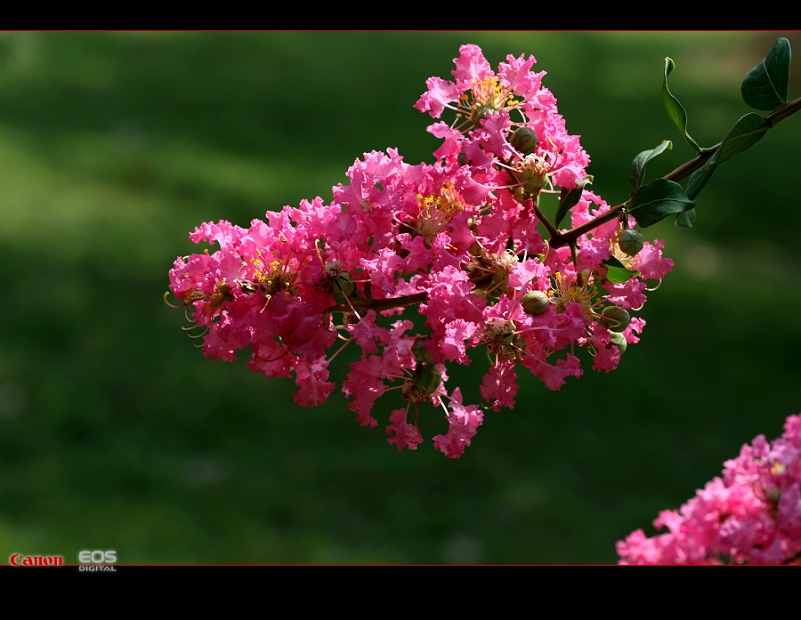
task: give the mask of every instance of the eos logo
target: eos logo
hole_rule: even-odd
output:
[[[117,554],[116,550],[83,550],[78,553],[78,558],[81,564],[103,564],[107,566],[79,566],[79,571],[93,571],[91,572],[101,571],[116,572],[116,567],[107,565],[117,562]]]
[[[111,564],[116,563],[117,559],[115,550],[110,550],[106,551],[98,550],[91,551],[87,550],[83,550],[78,553],[79,561],[83,564],[93,563],[96,564]]]

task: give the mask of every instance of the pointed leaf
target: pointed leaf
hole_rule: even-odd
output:
[[[627,210],[635,219],[640,227],[645,228],[658,222],[670,215],[681,213],[695,207],[695,201],[688,198],[683,188],[676,182],[664,179],[658,179],[641,187],[634,192],[627,205]]]
[[[594,176],[590,175],[578,181],[576,188],[569,190],[563,187],[560,194],[560,200],[555,217],[555,226],[558,226],[573,206],[575,206],[581,197],[584,190],[587,185],[591,184]]]
[[[763,117],[755,113],[748,113],[739,119],[734,126],[725,137],[721,146],[712,158],[715,164],[719,164],[743,152],[758,142],[765,134],[768,128]]]
[[[644,151],[638,154],[632,162],[630,176],[631,182],[635,190],[641,185],[644,177],[647,162],[660,154],[666,150],[672,149],[672,142],[668,140],[664,140],[659,146],[653,149]]]
[[[688,181],[686,192],[687,197],[692,200],[694,200],[709,180],[717,167],[717,166],[708,164],[693,172]]]
[[[695,208],[691,208],[677,215],[674,221],[674,225],[677,227],[682,227],[691,228],[695,219],[696,215]]]
[[[629,270],[616,258],[613,257],[604,261],[604,265],[608,268],[605,279],[611,282],[620,284],[624,283],[633,277],[640,275],[640,272],[636,270]]]
[[[687,116],[683,107],[680,103],[669,91],[667,80],[669,74],[675,67],[674,61],[670,58],[666,56],[665,63],[665,68],[662,92],[663,96],[663,101],[669,116],[680,131],[687,142],[696,152],[700,152],[702,149],[686,131],[687,121]]]
[[[776,41],[765,59],[750,71],[742,83],[741,90],[744,101],[754,109],[771,111],[788,102],[787,95],[791,55],[790,43],[786,38],[780,37]]]
[[[755,113],[748,113],[739,119],[726,136],[718,148],[703,167],[695,171],[689,178],[686,193],[687,197],[694,200],[712,176],[717,165],[743,152],[758,142],[765,134],[768,128],[763,117]]]

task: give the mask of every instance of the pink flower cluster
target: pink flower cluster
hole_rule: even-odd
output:
[[[333,201],[326,205],[320,197],[271,213],[243,228],[225,221],[201,224],[190,236],[191,241],[215,243],[219,249],[177,258],[170,272],[170,289],[192,324],[187,331],[201,342],[205,356],[230,362],[239,349],[250,348],[249,368],[268,377],[294,377],[299,389],[293,398],[303,407],[321,404],[336,386],[329,379],[329,364],[345,346],[360,346],[361,358],[352,365],[342,388],[360,424],[376,427],[372,406],[385,392],[397,389],[405,404],[391,413],[386,429],[392,446],[415,449],[423,440],[417,424],[421,402],[442,410],[448,431],[433,438],[434,446],[449,457],[460,457],[482,423],[484,411],[514,406],[519,368],[526,368],[552,390],[559,389],[568,377],[582,375],[579,349],[587,351],[597,372],[615,369],[627,344],[637,342],[645,321],[630,315],[646,302],[646,280],[660,280],[674,264],[661,254],[661,242],[645,243],[626,214],[601,224],[566,245],[548,243],[556,228],[550,222],[566,192],[578,193],[567,218],[574,228],[592,221],[611,209],[598,195],[583,189],[589,157],[566,128],[552,93],[541,85],[543,74],[530,70],[536,59],[510,56],[494,72],[477,45],[463,45],[450,82],[433,76],[415,107],[438,120],[447,112],[455,117],[450,125],[440,119],[427,129],[442,141],[433,163],[407,164],[395,149],[367,153],[347,170],[348,183],[333,188]],[[460,388],[447,389],[447,364],[469,364],[476,350],[490,362],[479,389],[483,403],[463,405]],[[607,278],[609,260],[628,274],[625,278]],[[420,331],[405,312],[417,309]],[[623,245],[622,232],[640,241]]]
[[[763,435],[756,436],[751,445],[743,445],[739,457],[725,462],[722,477],[716,477],[678,510],[663,510],[653,524],[658,529],[665,527],[670,531],[648,538],[640,528],[616,545],[621,564],[705,565],[710,564],[801,564],[801,415],[787,417],[782,437],[768,443]]]

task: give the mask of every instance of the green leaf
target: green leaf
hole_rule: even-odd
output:
[[[633,277],[640,275],[640,272],[636,270],[629,270],[618,260],[613,257],[604,261],[604,264],[608,269],[605,279],[614,283],[624,283]]]
[[[689,178],[686,193],[687,197],[694,200],[709,180],[719,164],[747,150],[759,141],[765,134],[768,128],[763,117],[755,113],[748,113],[739,119],[728,133],[718,148],[703,167],[695,171]]]
[[[695,201],[688,198],[683,188],[676,182],[664,179],[658,179],[641,187],[636,190],[627,204],[627,210],[635,219],[640,227],[645,228],[658,222],[670,215],[678,214],[691,209],[695,206]]]
[[[775,42],[765,59],[750,71],[742,83],[741,90],[744,101],[754,109],[771,111],[788,102],[787,95],[791,55],[791,50],[789,40],[780,36]]]
[[[644,177],[647,162],[654,158],[666,150],[672,149],[672,142],[668,140],[664,140],[660,145],[653,149],[644,151],[638,154],[632,162],[630,177],[631,182],[635,190],[641,186]]]
[[[702,149],[686,131],[687,121],[687,116],[685,110],[678,100],[670,93],[667,80],[669,75],[675,67],[674,61],[670,58],[666,56],[665,63],[665,68],[663,85],[662,89],[663,101],[669,116],[680,131],[687,142],[696,152],[700,152]]]
[[[590,175],[578,181],[576,188],[569,190],[563,187],[560,194],[560,200],[555,217],[555,226],[558,226],[573,206],[575,206],[581,197],[585,187],[593,182],[593,176]]]
[[[696,216],[695,207],[687,210],[676,215],[674,223],[676,227],[682,227],[691,228]]]
[[[688,181],[686,192],[687,197],[692,200],[694,200],[709,180],[716,169],[716,166],[708,164],[693,172]]]
[[[726,136],[721,145],[710,161],[715,160],[713,164],[719,164],[743,152],[758,142],[765,134],[768,128],[763,117],[755,113],[748,113],[739,119]]]

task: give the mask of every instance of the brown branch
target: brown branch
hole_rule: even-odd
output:
[[[765,116],[766,125],[770,128],[794,114],[800,110],[801,110],[801,97],[784,105]]]
[[[626,202],[619,204],[588,222],[566,232],[562,233],[555,229],[533,200],[532,205],[537,216],[550,234],[549,244],[552,249],[575,243],[581,235],[588,233],[602,224],[619,217],[625,208]],[[360,310],[374,309],[378,312],[426,302],[428,298],[427,293],[423,292],[394,298],[375,300],[353,300],[353,309]],[[668,180],[679,181],[687,177],[706,163],[723,142],[721,141],[712,147],[705,149],[695,157],[662,177]],[[766,131],[801,110],[801,97],[778,108],[764,117]],[[330,310],[336,312],[352,312],[351,307],[346,304],[338,304]],[[482,280],[487,280],[489,276],[483,276],[475,281],[478,285]]]
[[[354,310],[367,310],[372,309],[378,312],[425,302],[428,298],[428,294],[425,292],[402,296],[395,298],[391,298],[376,300],[354,300],[352,304]],[[333,312],[352,312],[351,306],[344,304],[338,304],[329,310]]]
[[[620,216],[627,203],[622,203],[613,207],[605,213],[582,225],[564,233],[553,234],[549,242],[551,247],[557,248],[576,241],[580,236],[589,232],[598,226]],[[705,149],[695,157],[662,177],[677,182],[687,177],[706,163],[723,142],[723,140],[712,147]],[[765,131],[801,110],[801,97],[778,108],[764,117],[766,127]]]
[[[532,199],[531,204],[537,217],[549,233],[552,239],[560,235],[559,231],[556,229],[550,221],[544,214],[539,207],[536,200]]]

